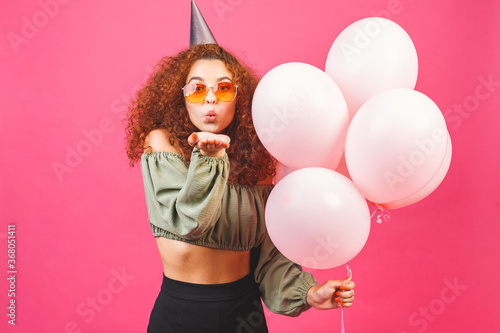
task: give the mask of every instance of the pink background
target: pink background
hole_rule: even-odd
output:
[[[1,158],[1,191],[0,268],[1,332],[145,332],[149,314],[161,282],[162,267],[148,223],[140,167],[129,168],[124,146],[124,119],[126,102],[160,57],[172,54],[189,44],[190,1],[111,1],[25,0],[0,3],[0,108],[0,133],[4,151]],[[416,89],[431,97],[445,113],[454,148],[453,162],[445,180],[433,194],[415,205],[392,211],[392,221],[380,225],[374,222],[366,247],[351,263],[357,290],[355,306],[345,312],[347,332],[498,332],[498,269],[500,220],[499,159],[500,45],[500,3],[496,1],[417,0],[313,1],[281,0],[197,0],[219,43],[242,57],[262,75],[275,66],[290,61],[306,62],[323,69],[328,51],[336,36],[348,25],[361,18],[378,15],[388,17],[402,26],[412,38],[419,54],[419,76]],[[311,310],[294,319],[267,313],[270,332],[340,332],[340,311]],[[16,328],[7,324],[7,224],[16,224],[17,234]],[[344,278],[344,268],[313,272],[319,281]],[[53,165],[67,165],[58,175]],[[480,78],[496,82],[486,88]]]

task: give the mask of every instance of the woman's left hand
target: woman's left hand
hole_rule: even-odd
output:
[[[344,280],[331,280],[327,281],[320,286],[314,286],[310,288],[307,294],[307,303],[313,307],[321,310],[337,308],[341,306],[346,307],[351,307],[354,300],[354,291],[355,283],[352,281],[350,276]]]

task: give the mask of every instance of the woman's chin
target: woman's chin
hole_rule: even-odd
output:
[[[207,124],[202,124],[202,125],[198,127],[202,132],[209,132],[217,134],[223,131],[223,129],[219,124],[213,123],[205,123]]]

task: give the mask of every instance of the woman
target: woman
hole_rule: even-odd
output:
[[[275,248],[266,232],[264,217],[265,202],[272,188],[272,177],[275,171],[275,162],[259,141],[251,121],[251,100],[258,81],[253,73],[232,55],[216,44],[201,44],[160,61],[155,72],[138,94],[130,109],[127,131],[128,155],[132,166],[140,160],[143,175],[150,225],[156,240],[163,265],[163,283],[150,317],[148,332],[267,332],[260,297],[272,312],[295,317],[312,306],[319,309],[332,309],[340,306],[351,307],[354,297],[354,284],[348,277],[345,281],[331,280],[319,286],[312,275],[287,259]]]

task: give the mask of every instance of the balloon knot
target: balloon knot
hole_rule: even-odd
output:
[[[373,204],[377,206],[376,210],[373,212],[370,218],[373,218],[374,215],[377,214],[376,218],[376,222],[380,224],[382,224],[382,222],[386,222],[390,221],[391,217],[390,216],[390,212],[382,207],[381,205],[369,202],[371,203],[369,204]]]

